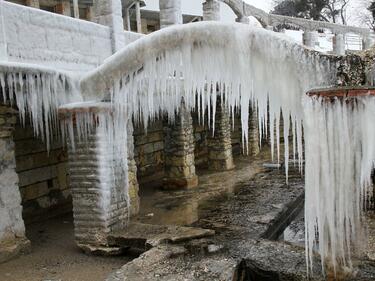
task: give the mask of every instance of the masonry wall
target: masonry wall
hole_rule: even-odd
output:
[[[19,188],[21,193],[23,209],[23,217],[26,223],[44,219],[71,211],[71,196],[69,188],[67,165],[67,154],[58,138],[53,142],[49,153],[47,152],[45,143],[34,137],[32,128],[29,124],[24,128],[18,123],[15,130],[14,135],[16,163],[16,171],[19,177]]]
[[[143,126],[135,123],[134,130],[135,158],[137,169],[137,177],[140,185],[155,186],[161,186],[164,175],[165,156],[164,152],[165,146],[164,141],[165,135],[164,126],[166,126],[166,120],[159,119],[159,120],[150,123],[147,129],[147,133],[143,130]],[[207,139],[210,133],[208,128],[207,121],[203,124],[199,122],[197,113],[192,113],[195,144],[195,164],[198,169],[204,169],[208,167],[208,152]],[[240,155],[241,151],[241,124],[239,115],[235,115],[235,125],[231,131],[233,155]]]
[[[107,57],[111,55],[111,48],[110,29],[107,27],[81,20],[19,5],[4,1],[3,8],[5,39],[7,46],[8,60],[22,62],[27,62],[59,67],[68,70],[76,70],[83,71],[91,69],[98,66]]]
[[[71,71],[78,71],[82,72],[90,70],[102,64],[105,59],[112,55],[111,34],[109,27],[78,19],[20,5],[3,1],[2,9],[2,13],[4,17],[4,25],[0,24],[0,45],[5,44],[9,61],[23,62],[47,65]],[[126,45],[142,36],[131,32],[124,32],[124,36]]]

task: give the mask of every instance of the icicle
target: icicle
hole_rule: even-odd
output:
[[[47,68],[37,66],[18,63],[3,63],[0,66],[0,84],[3,102],[11,105],[15,105],[18,109],[21,123],[25,124],[26,115],[29,115],[34,131],[36,137],[41,137],[46,143],[48,151],[50,147],[50,142],[53,132],[58,132],[57,112],[60,105],[75,101],[81,101],[82,99],[78,92],[76,83],[74,79],[70,78],[68,74]]]
[[[323,271],[327,264],[335,273],[344,267],[351,267],[352,249],[361,250],[364,246],[364,231],[362,221],[363,208],[365,207],[365,199],[371,185],[371,173],[374,166],[375,152],[373,145],[375,141],[375,134],[373,128],[373,121],[375,117],[375,100],[370,97],[359,97],[350,101],[337,99],[332,102],[325,101],[320,98],[306,98],[304,123],[305,133],[306,173],[306,197],[305,210],[306,232],[306,258],[309,270],[312,270],[314,247],[318,248],[321,256]]]

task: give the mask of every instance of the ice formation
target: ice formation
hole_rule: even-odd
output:
[[[284,158],[287,175],[289,154],[289,135],[292,131],[293,156],[297,157],[301,168],[303,159],[302,128],[303,113],[302,98],[309,89],[334,84],[337,66],[330,64],[327,58],[294,43],[282,35],[269,31],[240,24],[226,24],[214,22],[204,22],[170,27],[141,38],[106,60],[104,64],[81,79],[81,93],[84,100],[98,103],[71,104],[71,108],[78,106],[102,108],[102,100],[112,101],[101,111],[81,110],[71,114],[74,119],[64,118],[64,133],[69,135],[74,146],[74,137],[85,139],[97,123],[104,132],[112,149],[108,155],[113,163],[114,175],[119,171],[127,176],[127,145],[117,145],[127,140],[128,123],[132,118],[147,128],[148,123],[162,114],[167,114],[172,122],[183,101],[187,110],[198,111],[202,121],[213,116],[208,125],[215,126],[216,96],[220,95],[225,105],[232,114],[240,109],[244,143],[248,138],[248,118],[250,105],[257,108],[261,134],[270,134],[272,156],[276,148],[277,159],[280,160],[280,130],[282,113],[285,148]],[[350,264],[349,242],[359,234],[361,196],[365,193],[374,152],[370,145],[373,141],[371,130],[365,130],[372,117],[369,110],[359,112],[363,106],[359,103],[352,109],[338,103],[331,110],[315,100],[306,103],[307,110],[306,149],[306,199],[307,254],[308,264],[312,266],[312,248],[317,241],[314,233],[319,232],[319,242],[323,263],[330,253],[334,261],[339,260]],[[56,112],[59,105],[75,102],[82,102],[81,98],[75,91],[74,83],[67,75],[46,69],[27,68],[8,64],[0,67],[0,81],[3,95],[7,86],[11,94],[3,99],[17,103],[23,121],[28,112],[37,135],[47,138],[57,121]],[[339,130],[332,130],[332,117],[338,117],[340,128],[349,129],[359,117],[363,121],[353,134],[339,135]],[[327,140],[323,148],[315,133]],[[349,204],[352,197],[348,192],[355,192],[355,205]],[[346,145],[345,140],[353,145],[350,151]],[[360,190],[354,191],[353,186],[362,186]],[[339,163],[351,163],[345,167]],[[320,171],[319,177],[315,176],[316,171]],[[349,116],[357,119],[350,120]],[[126,192],[128,187],[125,180]]]
[[[48,150],[50,145],[50,139],[53,134],[53,130],[59,127],[59,123],[57,114],[59,106],[74,101],[81,100],[76,82],[66,73],[43,67],[27,64],[2,62],[0,65],[0,87],[2,95],[2,101],[11,105],[16,105],[19,112],[21,122],[24,124],[28,116],[34,130],[35,136],[39,137],[46,142]]]
[[[269,132],[273,132],[280,123],[281,110],[285,120],[291,120],[294,132],[297,137],[293,139],[294,150],[300,155],[300,163],[302,163],[302,132],[301,128],[302,112],[301,97],[309,88],[332,83],[335,73],[328,60],[313,52],[309,52],[304,48],[287,39],[282,35],[269,31],[240,24],[226,24],[214,22],[204,22],[170,27],[154,33],[131,44],[110,58],[101,66],[81,80],[81,88],[84,98],[89,99],[106,98],[112,100],[116,112],[123,116],[124,110],[147,127],[148,122],[162,113],[167,113],[172,121],[181,104],[182,99],[189,110],[198,110],[203,121],[209,110],[215,111],[217,93],[224,98],[224,104],[233,113],[237,107],[241,110],[243,137],[246,143],[248,136],[248,116],[250,103],[257,107],[262,128],[266,127],[269,111]],[[272,151],[275,143],[279,151],[279,137],[271,133]],[[284,133],[286,141],[289,134],[289,122],[285,122]],[[289,154],[285,153],[287,163]],[[213,127],[215,120],[210,120]],[[267,133],[266,129],[260,133]]]
[[[313,248],[318,246],[323,265],[327,262],[335,273],[344,267],[351,267],[351,257],[352,249],[363,249],[365,241],[362,219],[362,211],[366,205],[372,189],[371,172],[374,167],[375,151],[374,147],[375,135],[373,128],[373,121],[375,117],[375,102],[373,97],[360,97],[348,99],[337,98],[331,102],[320,98],[306,98],[304,125],[305,133],[306,173],[305,177],[306,195],[305,209],[306,227],[306,243],[307,261],[310,269],[313,262]]]
[[[91,73],[81,81],[81,89],[85,99],[108,99],[112,101],[114,126],[108,134],[115,138],[114,132],[126,132],[126,123],[120,119],[127,114],[143,124],[147,128],[147,124],[162,113],[167,114],[172,121],[183,100],[186,108],[193,111],[197,110],[202,120],[211,115],[210,110],[215,113],[217,93],[224,100],[224,104],[233,115],[235,110],[239,109],[241,113],[243,139],[247,142],[248,134],[248,118],[250,104],[256,107],[258,112],[262,139],[262,134],[270,134],[272,156],[276,147],[278,161],[280,157],[280,140],[281,112],[283,117],[283,134],[285,142],[284,156],[286,171],[288,175],[289,143],[289,135],[292,130],[293,155],[298,157],[300,168],[303,160],[302,135],[302,96],[312,87],[334,84],[336,73],[335,66],[330,65],[329,61],[315,52],[311,52],[290,41],[283,36],[266,30],[238,24],[209,23],[205,22],[168,28],[138,40],[106,61],[106,63]],[[126,155],[119,153],[115,163],[126,171]],[[308,237],[310,245],[316,230],[310,228]],[[309,225],[315,221],[314,213],[308,214]],[[215,114],[209,125],[215,126]],[[312,252],[308,252],[308,260],[311,260]]]

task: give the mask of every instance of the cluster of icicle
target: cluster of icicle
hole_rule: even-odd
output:
[[[305,177],[306,195],[305,210],[306,230],[306,249],[308,266],[312,268],[314,248],[319,248],[322,264],[328,263],[330,269],[336,273],[346,267],[351,268],[352,249],[361,250],[365,246],[363,217],[362,213],[367,203],[372,191],[371,172],[374,167],[375,151],[375,131],[373,127],[373,121],[375,117],[375,101],[373,97],[360,97],[351,100],[341,99],[328,102],[321,98],[306,98],[304,125],[305,133],[306,173]]]
[[[19,112],[21,124],[25,125],[26,118],[30,118],[30,122],[34,130],[35,136],[40,138],[46,142],[47,148],[49,150],[51,138],[54,132],[58,132],[59,123],[58,118],[58,110],[59,106],[73,101],[81,99],[78,93],[76,83],[66,74],[46,68],[37,66],[17,63],[8,63],[2,62],[0,66],[0,82],[1,98],[3,103],[7,103],[11,106],[16,106]]]
[[[334,84],[336,75],[336,65],[330,65],[329,60],[290,41],[281,35],[266,30],[239,24],[228,24],[205,22],[171,27],[154,33],[136,41],[107,60],[104,64],[81,81],[81,89],[85,97],[95,98],[97,94],[108,93],[101,97],[112,101],[112,114],[107,116],[113,121],[113,126],[109,126],[108,136],[116,143],[116,132],[120,132],[118,137],[124,137],[128,120],[132,118],[137,122],[143,124],[146,130],[149,123],[163,114],[167,114],[172,123],[183,102],[187,110],[197,111],[202,121],[207,120],[213,129],[215,122],[216,100],[219,95],[224,105],[233,116],[235,111],[239,110],[241,114],[243,140],[247,143],[248,133],[249,105],[254,105],[258,113],[261,140],[263,134],[269,134],[273,156],[276,145],[277,160],[280,160],[280,140],[281,113],[284,121],[283,128],[286,174],[288,174],[289,146],[289,135],[292,131],[293,157],[297,159],[301,168],[303,161],[302,122],[303,118],[302,98],[309,89]],[[308,212],[306,217],[308,228],[308,245],[313,244],[315,231],[325,231],[311,227],[316,221],[315,215]],[[122,168],[127,175],[127,152],[123,150],[115,154],[114,165]],[[90,117],[78,112],[74,115],[81,128],[87,128],[86,122],[95,119],[96,114]],[[345,216],[350,207],[344,206],[341,215]],[[72,124],[66,124],[73,138]],[[311,188],[308,184],[307,197],[309,202]],[[326,236],[321,236],[322,245],[330,242],[324,240]],[[340,241],[341,237],[336,231],[333,235]],[[308,260],[312,261],[312,252],[308,251]],[[309,176],[317,169],[309,170]],[[336,249],[332,255],[338,255]]]
[[[248,137],[248,120],[250,103],[258,108],[261,135],[276,131],[276,137],[270,133],[272,155],[276,143],[277,159],[280,160],[279,130],[281,111],[285,120],[291,120],[293,135],[294,154],[299,156],[300,165],[302,161],[302,127],[301,122],[303,113],[301,101],[301,96],[310,88],[332,84],[335,73],[328,60],[323,58],[317,53],[311,52],[289,40],[285,36],[269,31],[240,24],[226,24],[214,22],[203,22],[170,27],[154,33],[138,40],[108,59],[106,63],[83,79],[80,85],[84,96],[95,98],[96,92],[109,94],[105,97],[112,101],[114,109],[114,120],[116,115],[123,116],[125,111],[137,121],[143,124],[147,130],[148,123],[163,114],[167,114],[171,123],[181,107],[182,99],[188,110],[197,111],[202,122],[207,118],[214,128],[217,96],[221,97],[233,117],[235,110],[239,109],[241,114],[243,139],[246,144]],[[284,127],[284,136],[286,141],[290,131],[290,122],[285,122]],[[285,162],[288,162],[288,141],[286,142]],[[269,129],[265,128],[269,122]]]

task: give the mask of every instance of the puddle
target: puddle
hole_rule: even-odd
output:
[[[241,184],[249,182],[261,169],[261,163],[255,161],[249,157],[240,156],[236,161],[236,167],[234,170],[221,172],[210,172],[206,170],[199,171],[199,185],[196,189],[187,190],[167,191],[160,188],[148,186],[140,186],[141,208],[140,206],[141,214],[135,219],[139,222],[151,224],[170,225],[190,225],[198,221],[200,217],[201,210],[214,207],[218,203],[234,195],[237,189]]]

